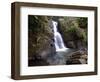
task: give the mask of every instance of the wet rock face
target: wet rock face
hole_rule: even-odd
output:
[[[37,52],[40,57],[41,55],[41,58],[46,60],[48,56],[53,55],[56,53],[55,48],[54,42],[51,40],[50,40],[46,43],[43,44],[45,45],[40,47],[42,48]]]
[[[35,61],[35,59],[38,63],[38,61],[45,62],[45,64],[47,64],[46,59],[48,56],[48,55],[52,55],[54,54],[56,50],[55,49],[54,42],[53,37],[54,39],[54,35],[53,32],[51,28],[52,28],[52,25],[50,24],[51,22],[51,17],[43,16],[37,16],[29,15],[29,20],[28,18],[29,22],[29,26],[27,27],[29,27],[28,34],[29,32],[28,37],[29,37],[28,40],[28,50],[29,48],[28,52],[29,60],[31,61]]]
[[[74,41],[69,41],[66,43],[67,47],[72,48],[76,48],[76,46]]]

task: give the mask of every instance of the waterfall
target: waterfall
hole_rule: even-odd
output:
[[[57,51],[66,51],[67,48],[65,47],[62,37],[57,28],[57,24],[59,24],[55,21],[52,21],[54,34],[54,38],[55,44],[54,42],[56,50]]]

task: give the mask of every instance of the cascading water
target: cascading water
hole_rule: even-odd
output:
[[[57,26],[58,23],[56,21],[52,21],[53,25],[54,37],[55,45],[56,51],[66,51],[67,48],[65,46],[61,35],[58,31]]]

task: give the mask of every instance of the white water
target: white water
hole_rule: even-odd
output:
[[[57,25],[58,23],[54,21],[52,21],[53,25],[54,37],[55,45],[56,51],[66,51],[66,49],[69,49],[65,47],[61,34],[58,32]]]

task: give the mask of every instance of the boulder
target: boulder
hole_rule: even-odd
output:
[[[67,65],[74,64],[87,64],[87,57],[88,57],[86,49],[83,49],[79,50],[71,54],[71,56],[67,59],[66,63]]]

